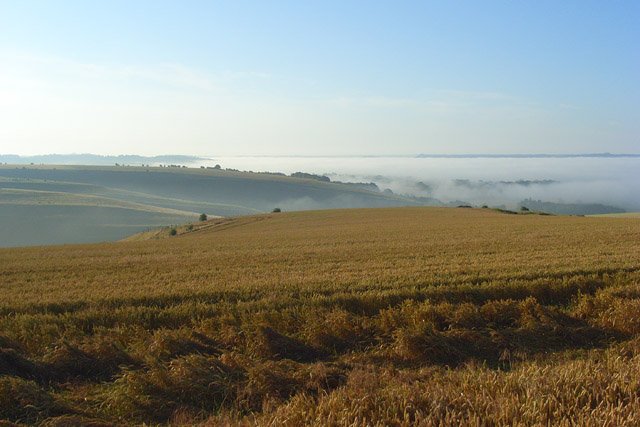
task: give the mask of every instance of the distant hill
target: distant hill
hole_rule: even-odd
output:
[[[166,155],[149,157],[145,156],[133,155],[106,156],[91,154],[55,154],[32,156],[23,156],[7,154],[0,154],[0,163],[15,164],[37,164],[60,165],[96,165],[109,166],[117,164],[124,165],[163,164],[183,165],[205,159],[199,157],[179,155]]]
[[[628,157],[640,157],[640,154],[623,154],[601,153],[581,153],[577,154],[420,154],[415,157],[422,158],[605,158]]]
[[[613,214],[624,213],[627,212],[623,209],[611,206],[600,204],[582,204],[576,203],[572,204],[545,202],[540,200],[526,199],[519,203],[519,206],[524,206],[530,210],[546,212],[563,215],[584,215],[607,214]]]
[[[0,247],[28,245],[115,241],[136,233],[159,227],[195,221],[200,213],[221,217],[269,212],[277,207],[286,211],[316,209],[364,207],[419,206],[425,204],[418,200],[344,184],[334,183],[303,174],[298,178],[278,174],[252,173],[209,168],[35,165],[0,165]]]

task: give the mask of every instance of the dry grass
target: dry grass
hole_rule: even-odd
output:
[[[637,425],[640,421],[639,343],[640,325],[640,222],[632,219],[592,218],[504,214],[480,209],[396,208],[284,213],[214,220],[167,239],[94,245],[0,249],[0,420],[45,425],[171,424],[344,425]]]

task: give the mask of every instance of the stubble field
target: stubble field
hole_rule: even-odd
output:
[[[640,220],[634,218],[593,218],[505,214],[486,209],[444,208],[389,208],[297,212],[217,219],[200,228],[163,239],[102,244],[0,249],[0,419],[15,423],[53,425],[219,424],[278,425],[638,425],[640,421]]]

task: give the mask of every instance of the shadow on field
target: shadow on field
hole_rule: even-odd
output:
[[[592,295],[598,290],[611,286],[616,277],[640,271],[636,268],[625,269],[600,269],[592,271],[576,271],[537,275],[520,275],[516,277],[499,280],[491,277],[468,280],[462,283],[454,281],[441,283],[437,285],[416,283],[406,285],[386,294],[382,293],[353,295],[352,293],[340,294],[334,289],[323,290],[319,287],[310,292],[300,291],[297,299],[304,299],[310,296],[318,297],[327,296],[326,303],[358,314],[373,315],[382,309],[397,305],[408,299],[436,302],[472,302],[478,304],[497,299],[523,300],[529,297],[534,297],[543,304],[567,304],[577,295]],[[135,298],[111,298],[96,302],[85,301],[21,305],[6,305],[0,308],[0,315],[33,314],[64,314],[95,308],[150,307],[164,309],[185,304],[211,304],[226,303],[231,304],[257,300],[262,297],[273,300],[273,289],[269,289],[260,294],[231,290],[185,294],[167,294]],[[284,300],[279,300],[281,305],[285,305]]]

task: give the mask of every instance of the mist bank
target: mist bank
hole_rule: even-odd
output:
[[[504,206],[511,209],[516,208],[523,199],[531,199],[554,203],[571,204],[603,204],[629,211],[640,211],[640,158],[636,155],[585,155],[566,157],[555,155],[528,157],[410,157],[213,157],[202,163],[207,166],[219,165],[240,170],[275,172],[290,174],[301,171],[325,176],[334,181],[357,183],[374,183],[380,191],[389,190],[395,194],[437,199],[446,204],[458,201],[480,206],[485,205]]]
[[[467,204],[477,206],[487,205],[493,207],[516,209],[523,205],[522,200],[538,200],[547,204],[546,211],[561,214],[590,214],[594,212],[592,204],[603,206],[597,213],[609,213],[639,210],[638,197],[633,195],[634,187],[606,180],[585,182],[575,181],[540,180],[492,181],[461,179],[415,181],[411,179],[379,176],[354,177],[335,175],[329,175],[331,179],[368,179],[375,183],[382,191],[390,190],[395,194],[411,195],[422,198],[433,198],[441,201],[446,205]],[[572,205],[563,209],[558,205]],[[552,210],[548,207],[558,204]],[[585,209],[578,209],[581,204]]]
[[[520,200],[531,199],[564,204],[602,204],[630,211],[640,211],[640,154],[588,154],[423,154],[416,156],[395,156],[257,157],[205,157],[172,155],[149,157],[132,155],[104,156],[89,154],[52,155],[24,157],[12,155],[0,155],[0,163],[33,164],[141,165],[203,168],[215,168],[284,174],[306,173],[325,176],[335,182],[354,185],[364,189],[420,198],[436,199],[447,205],[463,202],[475,205],[490,205],[517,208]],[[340,206],[343,201],[332,206],[314,202],[304,204],[304,198],[280,199],[282,205],[303,206],[310,209]],[[274,200],[270,200],[260,209],[266,209]]]

